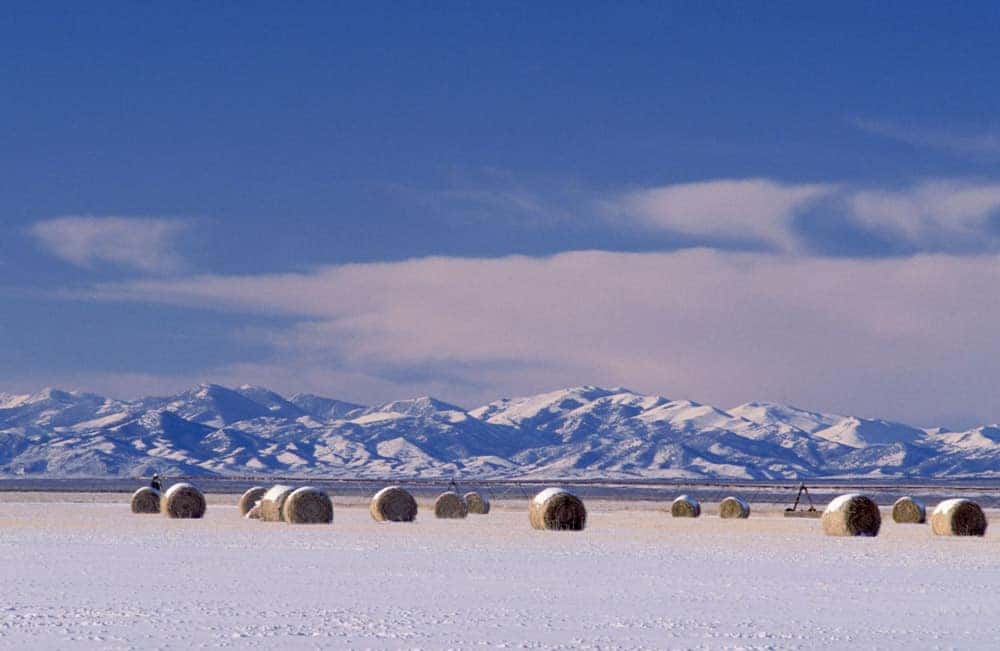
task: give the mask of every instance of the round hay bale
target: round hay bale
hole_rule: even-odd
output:
[[[926,523],[926,508],[922,501],[908,496],[905,496],[898,499],[893,505],[892,516],[895,523]]]
[[[689,517],[696,518],[700,516],[701,512],[700,504],[695,498],[685,495],[681,495],[674,500],[671,506],[671,515],[674,517]]]
[[[243,493],[238,502],[238,508],[241,516],[246,516],[256,503],[262,499],[263,495],[267,492],[267,488],[259,486],[254,486]]]
[[[846,494],[838,497],[831,501],[823,512],[821,519],[822,528],[827,535],[836,536],[878,536],[881,524],[881,515],[877,504],[869,497],[858,494]]]
[[[411,522],[415,520],[418,509],[417,502],[409,492],[398,486],[389,486],[378,491],[373,497],[370,504],[370,512],[373,519],[379,522]]]
[[[719,514],[721,518],[728,519],[747,519],[750,515],[750,504],[745,500],[736,496],[729,496],[720,502],[719,509]]]
[[[306,486],[294,490],[284,501],[282,508],[283,521],[294,524],[328,524],[333,522],[333,509],[332,500],[326,492],[314,487]]]
[[[261,519],[261,506],[258,500],[244,516],[247,519]]]
[[[131,512],[137,514],[154,514],[160,512],[160,492],[148,486],[139,489],[133,493],[131,500]]]
[[[982,508],[974,501],[959,498],[946,500],[937,505],[931,517],[931,525],[933,533],[937,535],[960,536],[981,536],[985,535],[988,523]]]
[[[488,498],[475,491],[471,491],[464,494],[464,499],[468,507],[468,512],[471,514],[488,514],[490,510],[490,503]]]
[[[278,484],[270,488],[261,498],[260,519],[267,522],[279,522],[283,520],[282,508],[285,501],[294,490],[292,487]]]
[[[162,513],[168,517],[182,519],[191,518],[195,519],[204,517],[207,506],[205,498],[199,489],[188,483],[178,483],[171,486],[164,494],[160,502]]]
[[[455,492],[448,491],[439,495],[435,502],[434,508],[436,518],[453,519],[461,519],[466,517],[468,513],[468,507],[464,500]]]
[[[529,522],[534,529],[545,530],[562,530],[579,531],[585,529],[587,512],[582,500],[573,494],[561,488],[551,487],[540,491],[531,501],[529,507]]]

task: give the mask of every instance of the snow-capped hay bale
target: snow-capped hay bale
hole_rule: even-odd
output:
[[[468,507],[464,500],[455,492],[448,491],[439,495],[435,502],[434,508],[436,518],[453,519],[458,519],[465,518],[468,513]]]
[[[464,499],[467,505],[469,514],[488,514],[490,510],[490,503],[488,498],[475,491],[471,491],[464,494]]]
[[[858,494],[846,494],[838,497],[831,501],[825,509],[821,518],[821,523],[825,534],[833,536],[878,536],[881,524],[881,515],[878,507],[872,499],[866,496]]]
[[[331,499],[327,493],[315,487],[308,486],[295,489],[284,501],[282,508],[283,521],[294,524],[330,524],[333,520],[333,507]]]
[[[164,494],[160,501],[162,513],[168,517],[183,519],[191,518],[195,519],[204,517],[207,506],[205,498],[199,489],[188,483],[178,483],[171,486]]]
[[[278,484],[272,487],[261,497],[260,520],[268,522],[278,522],[282,521],[282,508],[285,501],[294,490],[292,487]]]
[[[892,516],[895,523],[926,523],[926,508],[922,501],[909,496],[905,496],[898,499],[893,505]]]
[[[389,486],[378,491],[373,497],[370,504],[370,512],[373,519],[379,522],[411,522],[415,520],[418,509],[417,502],[409,492],[398,486]]]
[[[937,505],[931,517],[931,525],[933,533],[937,535],[958,536],[984,536],[987,528],[987,519],[982,509],[977,503],[967,499],[948,499]]]
[[[242,494],[238,503],[238,508],[241,516],[246,516],[256,503],[261,500],[268,489],[260,486],[254,486]]]
[[[685,495],[681,495],[674,500],[671,506],[671,515],[674,517],[689,517],[696,518],[700,516],[701,512],[700,504],[695,498]]]
[[[160,512],[160,492],[148,486],[139,489],[133,493],[131,500],[131,512],[137,514],[155,514]]]
[[[736,496],[729,496],[721,501],[719,507],[719,514],[721,518],[728,519],[747,519],[750,515],[750,504],[745,500]]]
[[[564,530],[579,531],[585,529],[587,512],[582,500],[575,495],[561,488],[551,487],[540,491],[531,501],[529,507],[529,520],[532,528],[542,530]]]
[[[261,519],[261,505],[258,500],[244,516],[247,519]]]

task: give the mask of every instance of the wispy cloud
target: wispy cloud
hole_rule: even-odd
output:
[[[101,264],[109,264],[147,273],[159,273],[174,272],[183,269],[183,259],[176,247],[178,238],[186,226],[184,222],[176,220],[147,218],[70,216],[65,216],[35,223],[29,231],[52,254],[76,266],[89,268]]]
[[[872,188],[843,183],[790,184],[768,179],[716,180],[639,189],[602,201],[605,212],[616,223],[634,223],[646,228],[701,237],[702,245],[720,249],[733,248],[732,242],[759,242],[774,252],[804,254],[824,249],[823,243],[809,240],[818,237],[835,238],[849,226],[889,244],[891,253],[950,252],[991,252],[1000,249],[1000,232],[995,221],[1000,212],[1000,182],[936,179],[896,188]],[[823,221],[834,228],[815,228]]]
[[[850,213],[857,222],[873,230],[906,244],[916,250],[928,251],[994,250],[998,243],[998,235],[989,220],[1000,212],[1000,183],[973,183],[954,181],[930,181],[900,190],[871,190],[855,192],[848,197]]]
[[[993,157],[1000,156],[1000,129],[993,128],[972,133],[944,129],[904,125],[890,121],[866,119],[856,119],[852,121],[857,128],[869,133],[917,147],[926,147],[951,151],[960,154]]]
[[[833,192],[836,186],[825,184],[787,184],[763,178],[713,180],[641,189],[627,193],[606,203],[613,215],[634,219],[650,227],[669,230],[685,234],[730,239],[755,239],[782,249],[793,249],[795,245],[791,230],[791,221],[795,214],[810,203]]]
[[[935,422],[943,404],[970,417],[996,418],[992,393],[1000,351],[994,325],[1000,318],[1000,302],[983,300],[1000,284],[1000,259],[996,256],[920,256],[874,260],[848,260],[700,250],[667,253],[572,252],[545,258],[512,257],[496,259],[429,258],[393,263],[333,266],[305,274],[195,277],[104,286],[96,294],[102,297],[301,317],[300,325],[267,333],[274,350],[273,363],[243,368],[254,377],[311,377],[327,390],[360,399],[359,386],[381,396],[431,391],[470,405],[482,398],[585,382],[617,384],[728,405],[751,399],[779,399],[823,408]]]

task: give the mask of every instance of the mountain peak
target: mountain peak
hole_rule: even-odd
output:
[[[381,412],[395,413],[410,416],[425,416],[440,412],[457,412],[466,413],[463,408],[454,405],[429,396],[422,396],[416,398],[394,401],[371,408],[370,413]]]
[[[288,398],[290,402],[312,417],[323,421],[344,419],[364,412],[367,408],[362,405],[307,393],[297,393]]]
[[[259,403],[231,389],[216,384],[201,383],[178,395],[167,399],[166,408],[180,416],[193,422],[219,427],[233,423],[271,415],[271,411],[268,406]]]
[[[27,402],[31,403],[48,402],[68,402],[73,399],[73,395],[67,391],[52,387],[46,387],[30,395]]]
[[[794,406],[764,401],[753,401],[738,406],[728,410],[728,413],[761,425],[772,425],[780,423],[794,427],[808,433],[812,433],[830,427],[843,420],[842,416],[805,410]]]

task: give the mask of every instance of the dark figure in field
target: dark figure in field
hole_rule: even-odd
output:
[[[154,474],[152,478],[150,486],[155,490],[160,491],[161,489],[161,482],[158,474]]]

